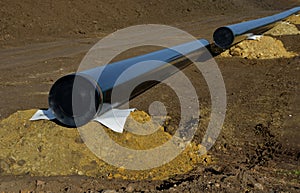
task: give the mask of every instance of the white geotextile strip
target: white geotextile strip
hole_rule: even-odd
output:
[[[116,132],[121,133],[124,131],[124,126],[126,122],[127,117],[131,114],[129,113],[135,110],[134,108],[132,109],[112,109],[94,118],[93,120],[100,123],[105,126]],[[56,118],[54,114],[52,113],[51,109],[47,109],[49,110],[39,110],[32,116],[30,120],[32,121],[43,120],[52,120]]]

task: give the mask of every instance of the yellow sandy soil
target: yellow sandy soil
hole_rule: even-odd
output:
[[[293,24],[288,22],[282,22],[280,23],[270,30],[264,33],[267,35],[277,36],[288,35],[296,35],[300,34],[300,32],[297,27]]]
[[[289,17],[289,19],[288,17],[286,21],[291,23],[294,24],[299,25],[300,23],[300,15],[293,15]]]
[[[262,37],[256,40],[246,40],[239,43],[233,46],[232,47],[221,54],[222,57],[240,57],[250,59],[265,59],[284,58],[288,58],[295,57],[297,54],[286,50],[282,42],[272,37],[266,36],[262,36]]]
[[[185,173],[193,169],[196,164],[212,164],[211,156],[205,154],[200,156],[199,152],[205,151],[202,146],[191,142],[184,151],[176,158],[172,161],[160,167],[144,171],[139,171],[127,170],[121,167],[117,168],[106,163],[93,154],[87,147],[82,140],[77,129],[62,127],[53,122],[47,121],[38,121],[32,122],[28,119],[34,114],[35,110],[29,110],[25,111],[20,111],[13,114],[0,122],[0,175],[23,175],[28,174],[34,176],[78,175],[97,176],[103,176],[109,178],[138,179],[165,179],[173,175]],[[146,113],[139,111],[135,111],[128,119],[126,125],[129,127],[135,127],[134,123],[137,121],[145,124],[145,128],[150,127],[157,127],[156,132],[148,136],[138,136],[126,131],[122,134],[115,133],[99,124],[99,129],[104,129],[109,136],[118,143],[129,148],[138,149],[145,149],[161,145],[167,141],[172,137],[169,133],[165,132],[163,128],[151,122],[151,118]]]

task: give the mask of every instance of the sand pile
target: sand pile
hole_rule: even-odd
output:
[[[93,154],[82,141],[77,129],[61,127],[55,123],[48,121],[42,121],[32,122],[28,119],[34,114],[35,110],[29,110],[25,111],[20,111],[1,121],[0,126],[0,175],[19,175],[46,176],[69,175],[76,175],[99,176],[110,178],[137,179],[164,179],[175,174],[185,173],[191,170],[198,163],[209,164],[212,162],[211,157],[207,155],[200,156],[199,151],[204,152],[203,146],[192,143],[176,158],[172,161],[160,167],[145,171],[138,171],[128,170],[109,165]],[[106,133],[118,143],[131,148],[138,149],[143,149],[160,145],[170,139],[171,135],[163,130],[164,128],[154,124],[146,113],[139,111],[135,111],[128,119],[126,125],[130,127],[135,127],[133,119],[145,124],[145,127],[157,127],[156,132],[149,136],[139,136],[126,132],[122,134],[115,133],[106,128],[103,128]],[[92,123],[100,127],[98,123]]]
[[[289,17],[288,17],[286,21],[293,24],[298,25],[300,25],[300,15],[293,15]]]
[[[236,45],[232,46],[232,47],[221,54],[222,57],[240,57],[248,59],[264,59],[285,58],[290,58],[296,56],[297,54],[286,50],[282,42],[272,37],[266,36],[262,36],[262,37],[255,40],[246,40],[241,42]]]
[[[283,22],[281,22],[278,24],[273,28],[266,32],[264,33],[267,35],[277,36],[286,35],[296,35],[300,34],[300,32],[296,25],[299,25],[300,23],[300,16],[298,15],[293,15],[289,17]]]
[[[293,24],[288,22],[282,22],[280,23],[273,28],[263,34],[275,36],[290,35],[296,35],[300,34],[300,32],[297,27]]]

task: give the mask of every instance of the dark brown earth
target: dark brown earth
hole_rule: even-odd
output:
[[[65,192],[104,192],[108,190],[119,192],[264,192],[300,192],[300,169],[299,165],[300,153],[299,105],[300,57],[266,60],[249,60],[235,57],[231,58],[215,57],[223,76],[227,91],[228,106],[224,128],[216,143],[209,153],[219,160],[213,165],[206,166],[200,165],[188,174],[174,176],[162,181],[133,181],[116,179],[108,180],[105,176],[97,178],[74,176],[33,177],[29,175],[21,176],[0,176],[0,190],[4,192],[34,191]],[[47,108],[47,94],[52,84],[60,77],[76,70],[81,60],[90,47],[102,37],[118,29],[136,24],[154,23],[171,25],[184,30],[198,37],[210,39],[214,29],[220,26],[245,20],[269,15],[300,4],[299,1],[273,0],[207,0],[139,1],[127,0],[122,2],[116,1],[48,1],[34,2],[29,1],[0,1],[0,92],[1,96],[0,120],[17,111],[36,108]],[[152,101],[169,92],[163,85],[157,85],[131,101],[131,105],[143,110],[148,111],[148,101]],[[210,97],[204,81],[196,79],[199,74],[191,65],[183,71],[190,77],[199,94],[202,107],[210,107]],[[288,50],[300,54],[300,36],[278,36]],[[176,117],[178,113],[169,102],[168,113]],[[199,132],[193,141],[200,143],[203,133]],[[129,57],[140,52],[128,52],[121,57]]]

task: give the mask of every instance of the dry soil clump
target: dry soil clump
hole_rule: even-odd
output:
[[[299,35],[300,33],[300,32],[297,27],[293,24],[288,22],[281,22],[281,23],[277,25],[273,28],[270,30],[264,33],[267,35],[277,36],[288,35]]]
[[[53,122],[47,121],[40,121],[32,122],[28,119],[34,114],[35,110],[18,111],[0,122],[0,175],[21,175],[44,176],[77,175],[83,175],[97,177],[132,179],[165,179],[172,175],[185,173],[193,169],[195,165],[200,163],[211,164],[211,157],[207,155],[200,155],[199,151],[204,152],[203,147],[194,143],[190,143],[184,151],[176,158],[170,162],[160,167],[148,170],[140,171],[127,170],[121,167],[119,168],[108,164],[100,159],[88,149],[86,145],[81,138],[77,129],[62,127]],[[158,127],[151,136],[138,136],[125,131],[124,133],[120,134],[103,127],[97,123],[91,123],[97,125],[96,129],[103,130],[114,140],[118,143],[127,147],[140,150],[151,147],[158,146],[167,141],[172,137],[169,133],[165,132],[163,127],[153,123],[149,116],[145,113],[140,111],[135,111],[128,119],[126,124],[130,127],[135,127],[133,119],[143,123],[148,123],[143,127]]]
[[[288,17],[286,21],[293,24],[298,25],[300,24],[300,15],[293,15],[289,17]]]
[[[272,37],[267,36],[263,36],[255,40],[246,40],[241,42],[236,45],[232,46],[232,47],[221,54],[222,57],[240,57],[248,59],[265,59],[284,58],[288,58],[295,57],[297,53],[290,52],[286,50],[282,42]]]

